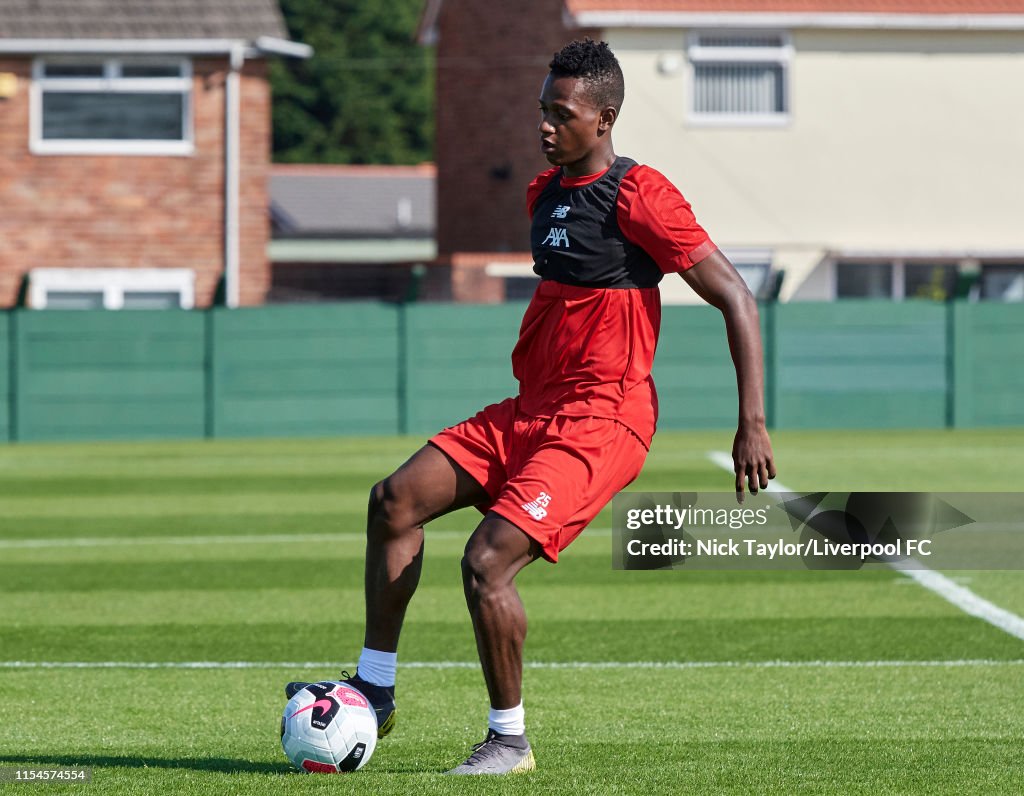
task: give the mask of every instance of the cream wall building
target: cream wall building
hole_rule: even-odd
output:
[[[730,2],[731,13],[703,9],[695,2],[572,0],[566,6],[570,24],[599,30],[620,58],[627,82],[626,104],[616,127],[616,150],[659,168],[685,192],[705,228],[755,284],[782,270],[781,300],[827,300],[840,297],[942,298],[973,281],[973,295],[1005,299],[1024,298],[1024,1],[879,3],[878,13],[862,13],[871,3],[820,2],[821,10],[806,10],[815,3],[792,2],[801,12],[785,11],[786,2]],[[691,300],[680,280],[666,280],[666,301]],[[885,13],[883,7],[913,8],[913,12]],[[975,13],[980,7],[1008,13]]]

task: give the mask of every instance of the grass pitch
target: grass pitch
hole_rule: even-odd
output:
[[[469,780],[442,777],[485,733],[487,703],[458,575],[462,545],[478,516],[469,510],[428,525],[424,575],[408,616],[400,653],[398,725],[363,771],[343,778],[291,774],[276,737],[286,680],[330,677],[356,656],[362,643],[362,525],[369,486],[415,450],[419,439],[382,439],[0,447],[0,766],[92,766],[93,782],[79,785],[0,785],[0,790],[82,791],[95,794],[322,793],[644,793],[1018,793],[1024,768],[1024,642],[968,615],[896,572],[612,572],[607,512],[553,566],[537,562],[519,578],[530,621],[524,703],[540,770],[520,778]],[[976,491],[1016,490],[1024,462],[1024,430],[975,432],[775,433],[780,480],[794,489]],[[730,491],[732,477],[707,462],[706,451],[729,449],[729,433],[662,433],[635,489]],[[957,572],[951,577],[1004,608],[1024,615],[1024,579],[1019,572]],[[240,668],[176,668],[187,662],[239,662]]]

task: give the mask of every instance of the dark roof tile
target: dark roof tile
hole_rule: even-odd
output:
[[[272,215],[276,237],[325,237],[348,238],[399,237],[431,237],[434,231],[436,170],[430,163],[419,166],[348,166],[276,165],[272,167],[269,183]]]
[[[277,0],[0,0],[0,39],[84,38],[89,39],[130,39],[224,38],[253,40],[260,36],[289,38]]]

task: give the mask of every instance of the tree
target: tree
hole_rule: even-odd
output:
[[[316,54],[309,60],[275,59],[269,68],[273,95],[273,155],[276,162],[409,164],[431,159],[433,148],[433,52],[413,40],[423,0],[280,0],[292,39],[312,45]]]

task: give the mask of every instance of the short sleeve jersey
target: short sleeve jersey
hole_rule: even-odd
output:
[[[658,287],[604,287],[588,283],[585,274],[569,280],[542,278],[526,312],[512,357],[514,374],[520,383],[519,409],[526,414],[538,417],[561,415],[611,418],[630,428],[649,448],[657,421],[657,398],[651,374],[661,315]],[[714,252],[717,247],[697,222],[688,202],[669,180],[649,166],[633,165],[624,175],[607,207],[587,207],[588,196],[600,195],[581,190],[600,181],[608,172],[577,178],[565,178],[558,167],[541,173],[529,185],[526,202],[534,227],[534,257],[538,273],[547,249],[571,245],[574,233],[572,214],[565,218],[565,207],[581,208],[580,215],[607,214],[601,234],[642,249],[663,274],[683,272]],[[558,191],[552,214],[566,233],[555,232],[541,245],[538,225],[548,225],[549,219],[536,216],[537,204],[542,195],[551,201],[553,191]]]
[[[711,254],[717,248],[703,228],[698,224],[690,204],[673,184],[657,170],[645,165],[636,165],[627,172],[620,183],[617,199],[616,215],[619,228],[626,239],[645,250],[654,260],[665,274],[682,272]],[[535,204],[546,186],[562,170],[556,167],[541,173],[530,184],[527,190],[527,209],[532,219]],[[570,189],[587,185],[600,178],[605,172],[577,178],[560,177],[560,186]]]

